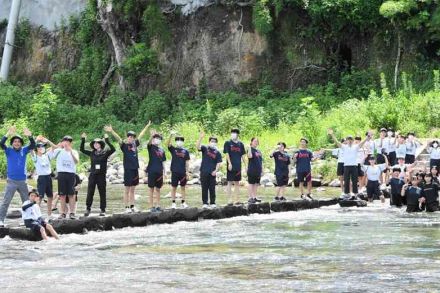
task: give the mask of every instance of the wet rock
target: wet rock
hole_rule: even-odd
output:
[[[212,209],[206,208],[208,209],[199,209],[198,212],[198,218],[201,219],[220,219],[224,218],[222,211],[220,208],[216,208]]]
[[[261,203],[253,204],[249,204],[247,208],[249,214],[256,214],[254,213],[261,214],[270,214],[270,209],[271,211],[270,204],[270,203],[266,202],[268,203]]]
[[[286,201],[282,202],[273,202],[269,205],[271,205],[271,210],[274,212],[281,212],[292,211],[296,211],[297,209],[296,205],[291,201]]]
[[[246,216],[248,215],[248,211],[244,205],[229,205],[222,208],[223,210],[223,214],[225,218],[230,218],[240,216]]]
[[[9,235],[9,228],[4,227],[0,227],[0,238],[4,238],[5,236]]]
[[[13,238],[14,239],[32,241],[38,241],[42,240],[41,235],[38,234],[34,232],[27,228],[10,228],[9,231],[9,237]]]
[[[111,217],[87,217],[83,218],[85,228],[89,231],[105,231],[112,230],[112,221]]]
[[[6,218],[11,219],[15,219],[20,218],[22,217],[21,210],[22,209],[10,209],[8,213],[7,214]]]
[[[111,217],[112,219],[112,225],[117,229],[134,226],[133,222],[132,221],[131,214],[115,214]]]
[[[78,219],[74,220],[66,219],[61,219],[57,220],[49,221],[57,232],[57,233],[62,234],[82,234],[86,228],[84,219]]]
[[[339,203],[340,206],[343,207],[365,207],[367,206],[367,202],[363,200],[340,200]]]
[[[185,209],[174,209],[170,210],[172,218],[176,221],[197,221],[199,217],[199,212],[197,208],[187,208]]]
[[[149,224],[148,220],[149,218],[149,213],[143,212],[139,213],[134,213],[129,215],[129,216],[131,219],[132,225],[136,227],[140,227],[145,226]]]
[[[319,204],[319,207],[329,206],[338,204],[339,200],[338,198],[332,198],[334,199],[326,200],[318,200]]]

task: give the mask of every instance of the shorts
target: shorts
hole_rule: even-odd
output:
[[[150,173],[152,172],[148,173],[148,187],[151,188],[156,188],[160,189],[163,185],[163,173]]]
[[[171,185],[172,187],[176,187],[180,184],[181,188],[182,187],[186,186],[187,182],[187,177],[185,173],[182,173],[172,172],[171,181]]]
[[[46,228],[47,223],[45,222],[43,218],[42,219],[41,217],[36,220],[28,219],[24,221],[26,227],[31,229],[34,233],[36,233],[40,234],[41,227],[42,228]]]
[[[38,176],[37,183],[37,188],[40,198],[44,198],[44,194],[45,195],[49,198],[53,198],[53,186],[52,179],[51,175],[40,175],[42,176]]]
[[[358,169],[358,177],[362,177],[366,175],[365,174],[363,170],[361,165],[359,163],[357,167]]]
[[[304,182],[304,181],[307,182],[311,182],[312,178],[311,173],[311,171],[307,171],[305,172],[297,172],[297,179],[299,183]]]
[[[261,176],[262,175],[250,174],[248,172],[248,183],[251,184],[260,184]]]
[[[124,169],[124,186],[135,186],[139,185],[139,170],[137,169]]]
[[[237,181],[241,181],[241,171],[234,171],[236,170],[229,171],[228,169],[227,174],[227,181],[233,181],[233,182]]]
[[[75,194],[74,195],[76,203],[78,200],[78,191],[75,190]],[[70,197],[66,196],[66,204],[70,203],[69,202],[69,198]]]
[[[288,184],[289,177],[286,173],[286,175],[276,175],[276,185],[279,186],[287,186]]]
[[[344,172],[344,163],[342,162],[338,162],[337,167],[337,176],[343,176]]]
[[[76,183],[75,174],[73,173],[63,172],[59,172],[58,175],[58,192],[59,196],[66,196],[75,195],[75,189]]]
[[[430,159],[430,169],[434,166],[438,167],[436,168],[439,169],[440,167],[440,159]]]
[[[405,160],[405,164],[413,164],[415,161],[415,155],[407,154],[406,153]]]

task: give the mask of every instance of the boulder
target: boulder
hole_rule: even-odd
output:
[[[4,238],[5,236],[9,235],[9,228],[4,227],[0,227],[0,238]]]
[[[10,209],[7,214],[6,217],[6,218],[11,219],[17,219],[22,217],[21,209]]]
[[[339,203],[340,206],[343,207],[365,207],[367,206],[367,202],[363,200],[340,200]]]
[[[224,218],[222,211],[220,208],[216,208],[212,209],[209,208],[205,209],[198,209],[198,218],[201,219],[220,219]]]
[[[113,226],[112,225],[112,218],[110,217],[100,217],[93,216],[89,217],[85,217],[81,219],[84,221],[84,225],[88,232],[89,231],[105,231],[112,230]]]
[[[240,216],[246,216],[248,215],[248,211],[244,205],[228,205],[224,207],[223,208],[223,214],[225,218],[230,218]]]
[[[23,240],[32,241],[38,241],[42,240],[41,235],[30,230],[31,229],[25,228],[10,228],[9,231],[9,237],[13,239]]]
[[[87,231],[84,218],[73,220],[67,219],[63,219],[51,220],[49,221],[57,232],[57,233],[62,234],[70,234],[74,233],[77,234],[81,234]]]
[[[266,202],[265,203],[261,203],[251,204],[248,205],[247,208],[249,214],[256,214],[254,213],[261,214],[270,214],[270,203]]]
[[[134,225],[131,216],[131,214],[113,214],[113,216],[111,216],[112,225],[117,229],[128,227],[133,227]]]

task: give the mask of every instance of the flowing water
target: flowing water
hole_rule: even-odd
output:
[[[370,207],[343,209],[337,206],[297,212],[276,213],[269,215],[255,215],[215,221],[211,220],[191,223],[183,222],[167,225],[157,225],[141,228],[130,228],[106,232],[93,232],[86,235],[64,235],[60,241],[33,243],[8,239],[0,240],[0,292],[90,292],[185,292],[311,292],[315,291],[338,292],[406,292],[410,291],[435,292],[440,290],[440,213],[411,215],[378,203]]]

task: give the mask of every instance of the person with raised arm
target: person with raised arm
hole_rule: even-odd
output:
[[[16,133],[16,126],[11,126],[2,138],[0,142],[0,146],[4,151],[7,161],[7,180],[3,199],[0,206],[0,227],[4,227],[4,221],[11,201],[14,195],[17,190],[20,195],[22,203],[28,199],[28,187],[26,181],[26,161],[27,155],[30,151],[30,150],[35,148],[35,142],[29,129],[25,128],[23,134],[28,137],[30,144],[24,147],[24,141],[22,137]],[[10,140],[10,146],[6,146],[6,142],[9,136],[12,136]]]
[[[161,147],[162,139],[162,135],[158,133],[154,130],[151,130],[150,137],[147,148],[148,150],[149,159],[147,167],[149,195],[149,204],[151,212],[161,212],[160,203],[160,191],[163,185],[164,177],[164,163],[166,160],[165,150]]]
[[[222,157],[220,152],[217,147],[218,139],[215,137],[209,137],[209,146],[202,145],[201,143],[205,136],[203,130],[200,134],[196,144],[198,151],[202,152],[202,161],[200,171],[200,176],[202,191],[202,196],[203,208],[216,208],[216,177],[222,162]],[[208,200],[208,194],[209,196],[209,203]]]
[[[370,138],[372,134],[370,130],[367,136],[359,144],[355,144],[352,136],[348,136],[346,139],[348,144],[341,144],[337,138],[334,135],[333,129],[328,129],[328,133],[331,137],[336,145],[343,149],[344,167],[344,194],[340,199],[346,199],[355,200],[358,195],[358,152],[363,146]],[[351,181],[353,195],[350,198],[350,183]]]
[[[277,145],[277,149],[270,154],[270,158],[273,158],[275,162],[275,172],[274,172],[276,179],[276,186],[277,184],[276,195],[274,200],[279,201],[286,201],[285,194],[285,189],[288,184],[290,176],[290,171],[289,166],[291,163],[291,159],[290,155],[286,151],[286,144],[283,142],[279,142]]]
[[[183,136],[176,136],[174,131],[171,131],[167,141],[167,145],[172,157],[171,162],[171,184],[172,188],[171,192],[172,202],[172,208],[175,209],[176,207],[176,193],[178,185],[180,184],[181,196],[181,207],[185,208],[189,207],[185,201],[186,197],[186,186],[188,178],[188,172],[190,156],[189,152],[184,146],[184,142],[185,140]],[[175,141],[175,147],[171,141],[173,136],[175,136]]]
[[[252,204],[262,202],[257,196],[257,190],[260,183],[261,178],[263,171],[263,161],[262,154],[260,150],[258,150],[259,142],[258,138],[254,137],[251,140],[249,149],[247,150],[248,162],[248,167],[247,171],[248,181],[249,186],[248,187],[249,196],[248,203]]]
[[[128,131],[126,137],[127,137],[125,141],[114,131],[111,125],[106,126],[105,130],[113,135],[117,140],[120,145],[120,148],[123,154],[124,179],[124,183],[125,189],[124,195],[125,213],[137,212],[137,209],[135,207],[135,194],[134,194],[136,186],[139,185],[139,168],[138,149],[140,145],[140,140],[145,134],[151,124],[151,120],[148,123],[140,133],[138,138],[136,137],[136,133],[132,131]]]
[[[109,139],[108,134],[104,134],[104,140],[101,138],[97,138],[90,142],[90,147],[92,150],[85,150],[86,133],[81,134],[81,140],[80,151],[89,157],[91,162],[90,173],[88,183],[86,205],[86,211],[84,215],[86,217],[90,215],[96,186],[100,196],[100,216],[105,216],[107,199],[106,198],[106,178],[108,158],[115,152],[115,148]],[[106,145],[108,145],[110,149],[105,149]]]

